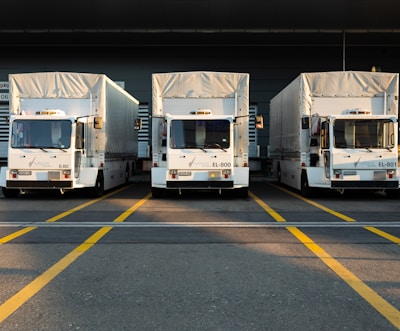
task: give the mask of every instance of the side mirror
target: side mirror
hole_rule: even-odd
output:
[[[142,119],[140,118],[136,118],[134,124],[134,130],[141,130],[142,128]]]
[[[307,117],[302,117],[301,122],[302,129],[309,129],[310,127],[310,117],[306,116]]]
[[[256,115],[256,126],[255,124],[256,129],[263,129],[263,119],[262,115]]]

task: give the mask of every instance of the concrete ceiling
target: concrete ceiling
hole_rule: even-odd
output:
[[[143,32],[245,32],[277,32],[288,30],[317,30],[321,31],[334,29],[381,30],[400,32],[400,1],[396,0],[68,0],[64,1],[44,0],[10,0],[2,3],[1,8],[0,33],[25,31],[34,32],[58,31],[65,32],[103,32],[108,31]]]
[[[400,47],[400,0],[394,0],[65,0],[9,0],[1,4],[0,39],[3,46],[88,46],[92,45],[145,46],[163,45],[184,46],[208,45],[215,46],[244,45],[318,45],[323,44],[338,45],[342,44],[346,35],[346,44],[393,46]]]

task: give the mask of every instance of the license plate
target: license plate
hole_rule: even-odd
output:
[[[177,173],[179,174],[177,175],[182,176],[191,176],[191,172],[189,171],[182,171]]]

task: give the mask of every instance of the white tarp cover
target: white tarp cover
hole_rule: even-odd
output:
[[[303,73],[297,78],[302,86],[301,91],[301,97],[303,101],[302,115],[309,115],[309,111],[312,101],[312,97],[372,97],[386,92],[388,95],[388,108],[394,110],[396,115],[398,111],[397,102],[399,101],[394,98],[398,96],[398,81],[399,77],[398,73],[371,72],[351,71],[341,71],[339,72],[329,72]]]
[[[163,116],[163,99],[168,98],[235,98],[235,94],[237,94],[238,109],[244,110],[247,113],[241,115],[247,115],[249,107],[249,74],[244,73],[211,72],[203,71],[196,71],[192,72],[158,73],[152,75],[152,96],[153,104],[152,111],[154,116]]]
[[[70,99],[68,98],[87,99],[91,97],[94,99],[98,98],[97,102],[101,102],[97,106],[102,109],[101,93],[103,84],[107,77],[102,74],[79,73],[63,72],[40,72],[36,73],[9,74],[10,88],[10,113],[14,114],[18,114],[19,103],[19,99],[24,98],[36,98],[40,99],[51,98]]]

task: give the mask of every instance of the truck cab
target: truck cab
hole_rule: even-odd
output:
[[[8,154],[8,166],[1,169],[0,183],[5,197],[13,197],[28,190],[47,189],[56,189],[62,191],[79,187],[79,179],[82,175],[80,171],[82,164],[88,155],[85,143],[85,128],[87,117],[81,121],[74,117],[66,116],[61,110],[47,110],[38,112],[34,115],[11,115],[10,120],[10,144]]]
[[[388,189],[395,189],[399,187],[399,180],[397,176],[397,138],[398,124],[395,116],[354,114],[352,115],[334,115],[322,117],[314,117],[311,132],[310,154],[309,166],[304,167],[307,171],[307,183],[302,183],[302,190],[311,190],[309,186],[323,186],[327,184],[333,189],[339,190],[360,188],[381,190]],[[318,166],[322,166],[324,170],[318,172]]]
[[[168,115],[162,122],[161,146],[165,149],[160,153],[153,153],[153,162],[152,177],[154,181],[153,195],[158,196],[165,189],[216,189],[220,191],[235,188],[234,177],[245,176],[238,167],[248,166],[247,154],[241,157],[235,151],[234,131],[235,121],[234,116],[218,115],[212,115],[211,110],[202,111],[194,111],[189,115]],[[248,192],[245,187],[239,190],[242,195]]]

